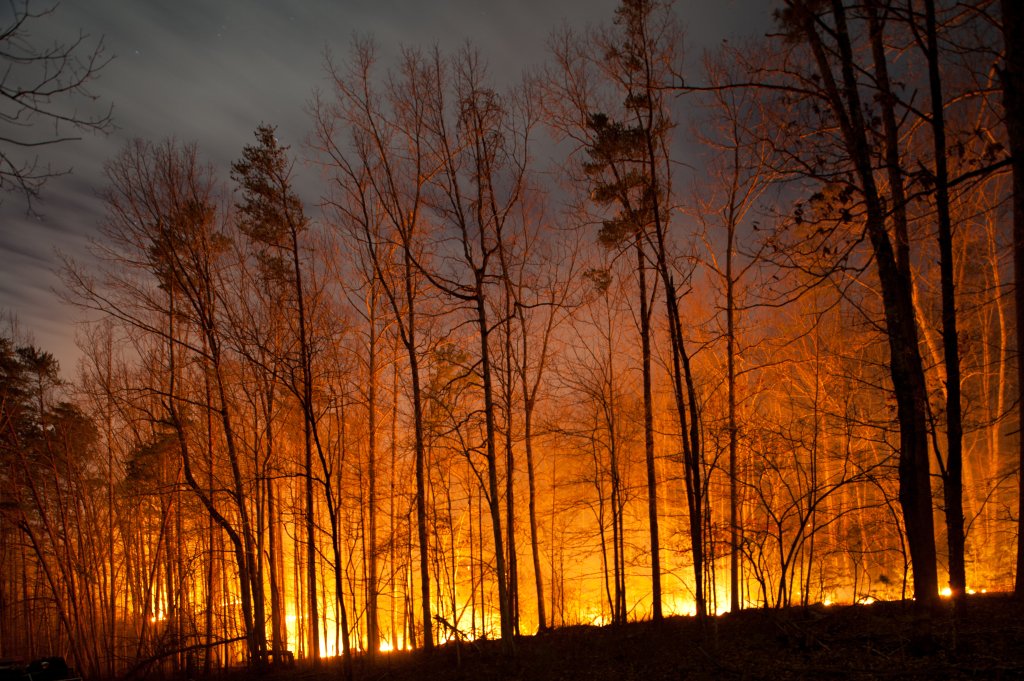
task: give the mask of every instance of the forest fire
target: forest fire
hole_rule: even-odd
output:
[[[776,18],[779,33],[756,47],[723,47],[683,81],[682,32],[671,4],[623,0],[613,18],[586,33],[556,32],[546,68],[519,86],[499,91],[472,50],[449,56],[410,50],[380,64],[372,43],[356,40],[346,61],[326,65],[329,87],[312,101],[307,158],[326,178],[317,216],[295,174],[299,157],[263,124],[225,175],[203,162],[195,145],[135,140],[107,163],[96,270],[69,261],[62,273],[67,297],[92,316],[81,330],[83,361],[75,381],[64,380],[53,356],[12,333],[0,336],[0,654],[28,659],[60,654],[90,677],[211,674],[217,668],[362,660],[409,650],[496,650],[510,660],[521,637],[575,627],[705,627],[712,616],[739,629],[792,605],[835,628],[840,616],[916,620],[890,601],[957,616],[966,597],[1021,588],[1021,401],[1024,293],[1011,255],[1024,253],[1024,164],[1024,102],[1012,102],[1009,57],[992,53],[1008,21],[991,3],[905,3],[785,0]],[[780,619],[781,645],[816,650],[823,639]],[[933,655],[937,637],[907,640],[900,653]]]

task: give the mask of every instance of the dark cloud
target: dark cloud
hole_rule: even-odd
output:
[[[489,2],[478,0],[116,0],[65,1],[35,32],[43,42],[72,40],[81,31],[95,39],[101,37],[115,57],[91,88],[103,103],[113,104],[117,131],[105,138],[94,137],[44,150],[56,168],[74,168],[74,174],[53,179],[45,186],[40,218],[27,216],[19,196],[0,196],[0,272],[0,309],[17,314],[23,328],[34,330],[36,341],[62,359],[67,370],[76,356],[70,322],[80,314],[62,303],[51,289],[59,285],[54,271],[60,264],[57,250],[88,264],[87,242],[95,235],[102,213],[98,193],[103,185],[103,164],[134,136],[154,140],[170,137],[197,143],[203,156],[225,173],[261,121],[278,125],[280,138],[298,150],[309,129],[306,107],[314,88],[326,85],[323,67],[326,46],[343,59],[354,34],[375,36],[384,60],[397,56],[400,45],[437,46],[448,53],[472,42],[488,62],[490,75],[499,83],[517,78],[524,68],[543,62],[548,33],[563,22],[581,27],[610,19],[617,3],[613,0],[524,0],[520,2]],[[700,50],[744,29],[750,17],[768,16],[768,5],[762,0],[713,2],[680,2],[679,15],[690,24],[688,50]]]

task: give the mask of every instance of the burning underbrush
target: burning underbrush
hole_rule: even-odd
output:
[[[584,626],[568,627],[517,639],[514,654],[505,653],[499,640],[445,645],[431,654],[402,652],[354,658],[349,671],[355,680],[421,681],[456,679],[483,681],[490,679],[550,680],[713,679],[901,678],[908,679],[1024,678],[1024,605],[1005,594],[975,594],[958,610],[947,600],[936,610],[923,611],[910,602],[878,602],[868,605],[747,610],[710,619],[703,625],[691,617],[672,617],[659,624],[644,621],[620,626]],[[322,663],[319,669],[301,666],[264,672],[267,679],[344,679],[347,669],[338,659]],[[250,678],[252,671],[229,676]]]

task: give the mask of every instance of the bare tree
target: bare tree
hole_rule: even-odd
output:
[[[263,585],[260,580],[249,490],[252,482],[244,465],[231,384],[232,366],[224,312],[224,293],[228,291],[226,259],[229,241],[217,209],[212,171],[199,163],[195,148],[170,142],[152,144],[137,140],[107,165],[105,241],[98,245],[109,264],[102,284],[71,266],[64,273],[80,304],[105,312],[140,333],[154,338],[163,349],[156,361],[164,367],[164,380],[146,386],[161,404],[151,416],[174,436],[186,483],[231,543],[236,563],[247,654],[252,661],[262,659],[267,645],[263,620],[254,618],[254,603],[263,599]],[[212,444],[214,422],[219,432],[227,475],[213,491],[212,481],[218,474],[211,459],[206,471],[211,482],[207,485],[196,476],[200,470],[192,428],[192,414],[196,408],[208,418],[207,434]],[[203,390],[190,381],[189,370],[197,366]]]
[[[679,310],[683,286],[672,250],[672,167],[669,147],[674,124],[665,93],[678,79],[680,35],[668,3],[628,0],[617,8],[613,26],[583,38],[565,34],[556,38],[554,49],[560,72],[551,76],[553,100],[550,104],[561,131],[580,144],[588,159],[582,165],[593,187],[592,198],[599,204],[612,207],[615,212],[604,220],[600,239],[611,245],[625,244],[635,247],[641,303],[641,336],[648,336],[654,288],[647,292],[646,271],[653,270],[661,285],[671,351],[670,376],[680,431],[698,616],[706,615],[704,591],[704,526],[706,522],[699,412],[696,389]],[[646,437],[654,615],[659,618],[661,585],[653,437]],[[650,381],[650,341],[642,341],[644,370]],[[644,414],[649,433],[653,433],[652,416]],[[644,388],[650,412],[650,387]]]
[[[843,158],[833,155],[828,162],[848,169],[856,183],[849,186],[860,198],[865,231],[871,245],[883,300],[886,335],[890,348],[890,373],[897,402],[900,431],[899,462],[900,498],[912,560],[915,598],[923,604],[938,600],[938,586],[930,475],[927,416],[928,399],[912,297],[912,280],[906,217],[905,180],[900,166],[896,116],[882,43],[884,27],[879,17],[877,3],[868,3],[861,8],[850,9],[840,0],[821,6],[795,0],[788,2],[782,21],[792,36],[807,46],[812,73],[795,87],[795,98],[809,96],[828,108],[838,125],[833,153],[842,152]],[[881,160],[875,157],[877,147],[867,138],[871,127],[865,117],[865,91],[858,72],[861,67],[872,74],[879,93],[873,98],[882,129]],[[858,63],[850,20],[861,20],[866,29],[871,62],[865,65]],[[874,170],[880,162],[887,171],[890,196],[886,196]],[[823,31],[825,20],[835,25],[835,31]]]
[[[1017,334],[1017,363],[1019,423],[1024,423],[1024,354],[1024,334],[1018,331],[1024,328],[1024,264],[1024,8],[1012,0],[1002,0],[1000,6],[1002,13],[1001,25],[1004,41],[1004,60],[1000,73],[1002,84],[1006,126],[1012,162],[1014,280],[1016,284],[1014,296]],[[1018,502],[1018,537],[1015,594],[1024,600],[1024,542],[1020,539],[1024,534],[1024,473],[1019,473]],[[1019,437],[1019,471],[1024,471],[1024,437]]]
[[[742,533],[739,492],[741,487],[739,444],[740,425],[737,412],[737,380],[742,372],[736,365],[744,359],[740,334],[747,281],[757,274],[762,263],[757,252],[744,254],[741,245],[744,233],[756,228],[757,205],[775,176],[770,167],[771,137],[765,130],[765,121],[753,92],[747,89],[729,88],[727,83],[737,75],[733,71],[730,51],[725,50],[717,59],[707,58],[705,63],[710,89],[708,93],[708,121],[700,133],[704,143],[716,151],[708,163],[707,182],[699,180],[694,193],[694,208],[705,229],[703,239],[707,247],[706,268],[721,281],[724,291],[728,456],[729,590],[731,611],[736,613],[742,606],[740,579]]]
[[[317,453],[324,476],[323,484],[327,506],[335,564],[335,595],[340,616],[341,640],[348,671],[351,657],[348,617],[343,595],[341,548],[338,523],[339,500],[331,481],[331,472],[321,439],[314,402],[314,380],[309,323],[299,239],[307,227],[307,221],[300,201],[292,188],[292,163],[286,156],[287,148],[278,144],[273,127],[260,126],[255,133],[259,144],[245,147],[242,159],[233,164],[234,177],[242,189],[243,202],[240,206],[241,228],[251,239],[263,245],[262,262],[269,274],[268,283],[287,286],[292,289],[297,319],[296,335],[299,343],[300,382],[294,389],[303,410],[306,493],[307,577],[309,606],[312,620],[317,621],[317,598],[316,553],[313,484],[313,450]],[[318,627],[310,627],[310,643],[313,660],[319,659]]]
[[[358,248],[365,249],[367,262],[373,266],[408,361],[412,393],[416,482],[415,499],[424,648],[433,648],[426,500],[426,465],[421,378],[421,330],[419,316],[422,295],[420,269],[424,223],[424,186],[435,171],[426,144],[426,106],[431,85],[428,65],[419,55],[409,51],[383,93],[376,91],[372,71],[376,61],[372,43],[356,43],[347,73],[332,63],[328,67],[334,86],[333,100],[319,95],[314,103],[315,141],[334,177],[329,207],[336,212],[338,227],[349,231]]]
[[[495,366],[490,338],[494,325],[489,316],[490,286],[500,280],[500,257],[503,246],[507,247],[513,230],[520,229],[515,220],[526,191],[530,136],[536,119],[524,100],[514,92],[503,96],[487,86],[483,64],[477,54],[467,49],[451,62],[453,74],[449,80],[441,56],[435,53],[432,68],[433,77],[427,113],[428,143],[440,169],[430,186],[429,202],[441,222],[442,238],[449,241],[457,254],[435,273],[423,270],[428,279],[449,298],[466,307],[476,329],[479,345],[479,372],[484,409],[487,474],[486,496],[490,509],[495,549],[495,565],[503,647],[512,651],[516,617],[509,557],[514,557],[513,534],[503,537],[498,479]],[[511,468],[506,470],[506,494],[513,494]]]
[[[0,96],[5,102],[0,118],[0,190],[20,192],[26,198],[30,210],[47,178],[67,173],[68,169],[56,168],[41,160],[37,153],[40,148],[79,139],[79,133],[106,133],[112,130],[111,108],[96,111],[80,110],[75,100],[94,101],[98,98],[89,91],[89,85],[110,61],[101,38],[92,45],[88,36],[83,34],[67,43],[40,44],[37,39],[38,25],[51,20],[58,5],[41,6],[36,0],[8,0],[9,9],[0,28]]]

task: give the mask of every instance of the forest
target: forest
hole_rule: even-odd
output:
[[[909,600],[925,607],[986,592],[1021,592],[1022,425],[1024,277],[1024,6],[1014,0],[783,0],[766,37],[683,60],[684,28],[671,1],[626,0],[598,26],[553,29],[545,65],[511,86],[493,83],[478,52],[405,47],[392,60],[369,38],[355,39],[326,63],[327,86],[312,95],[306,140],[279,140],[273,122],[261,124],[229,170],[210,166],[197,146],[175,140],[135,140],[105,164],[104,217],[92,246],[99,267],[68,259],[61,270],[65,296],[94,320],[80,328],[81,365],[65,375],[51,354],[10,332],[0,336],[0,658],[63,655],[88,677],[194,672],[279,659],[286,651],[309,662],[491,639],[511,655],[517,637],[575,625],[613,625],[688,615],[698,621],[741,610]],[[322,196],[296,181],[299,168],[322,179]]]

